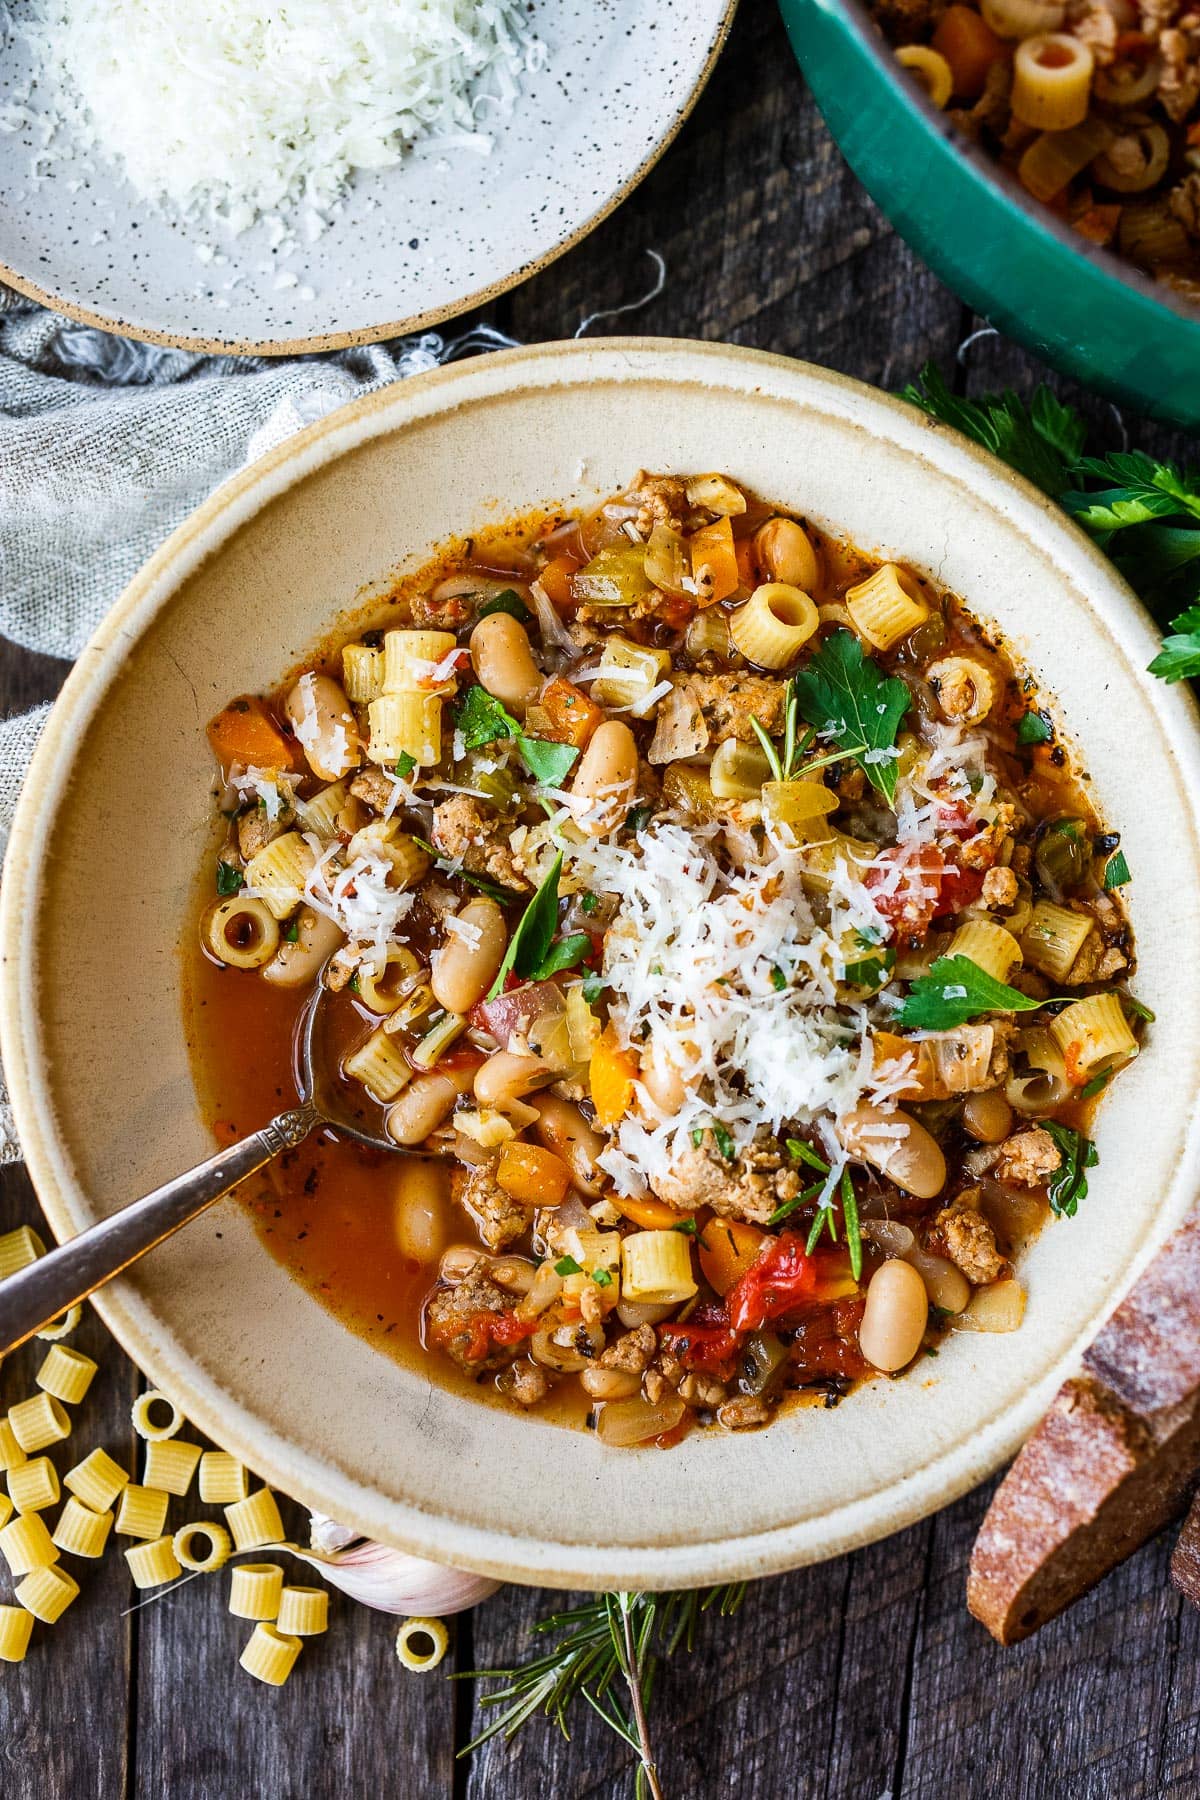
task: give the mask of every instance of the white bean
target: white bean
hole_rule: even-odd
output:
[[[918,1198],[931,1199],[941,1192],[947,1177],[945,1158],[936,1141],[927,1130],[908,1114],[899,1109],[889,1111],[877,1106],[863,1105],[847,1116],[840,1125],[842,1141],[851,1157],[875,1168],[904,1191]]]
[[[929,1303],[925,1285],[918,1271],[905,1261],[894,1259],[884,1263],[870,1279],[859,1334],[860,1349],[867,1361],[880,1370],[890,1372],[903,1368],[918,1352],[927,1324]]]
[[[295,940],[282,942],[275,956],[263,969],[263,978],[276,985],[286,987],[302,986],[313,980],[323,965],[344,940],[343,933],[332,920],[305,907],[294,918],[297,934]]]
[[[340,685],[330,677],[309,671],[302,675],[286,697],[285,711],[311,769],[321,779],[334,782],[361,762],[362,747],[354,714]]]
[[[589,835],[596,835],[609,830],[624,817],[635,797],[638,771],[637,744],[629,727],[619,720],[607,720],[596,729],[576,770],[571,787],[572,796],[588,804],[588,812],[580,824]]]
[[[547,1095],[537,1101],[538,1121],[536,1131],[542,1143],[560,1155],[570,1167],[575,1184],[590,1196],[598,1197],[601,1190],[601,1176],[597,1166],[597,1159],[604,1147],[604,1140],[593,1130],[575,1105],[557,1096]]]
[[[442,1252],[448,1233],[448,1175],[437,1162],[398,1158],[394,1206],[394,1233],[397,1246],[403,1256],[421,1264],[432,1264]]]
[[[754,535],[754,550],[759,566],[767,580],[784,583],[811,593],[817,582],[819,573],[817,558],[811,541],[802,527],[794,521],[778,515],[762,525]]]
[[[505,1102],[522,1097],[544,1083],[553,1073],[539,1058],[498,1050],[477,1071],[473,1083],[475,1097],[481,1106],[496,1109],[502,1108]]]
[[[480,896],[468,902],[457,916],[465,935],[447,933],[446,943],[432,955],[430,984],[435,998],[448,1012],[464,1014],[483,997],[499,969],[507,945],[508,933],[503,914],[496,901]]]
[[[386,1127],[389,1135],[401,1146],[411,1147],[421,1143],[446,1117],[455,1105],[459,1090],[455,1083],[445,1075],[429,1074],[414,1079],[389,1108],[386,1117]]]
[[[473,670],[480,684],[520,717],[536,697],[542,684],[542,675],[534,660],[527,632],[519,620],[506,613],[493,613],[484,618],[475,626],[469,641]]]

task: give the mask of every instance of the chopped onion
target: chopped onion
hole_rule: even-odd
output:
[[[596,1435],[602,1442],[615,1447],[626,1447],[652,1439],[674,1428],[681,1420],[686,1409],[685,1404],[676,1394],[669,1394],[655,1404],[640,1398],[608,1402],[598,1409]]]
[[[572,656],[577,655],[578,647],[563,623],[553,603],[539,581],[534,581],[529,587],[529,596],[535,610],[544,643],[548,646],[552,644]]]

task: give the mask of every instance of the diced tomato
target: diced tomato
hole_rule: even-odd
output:
[[[655,616],[675,631],[683,630],[690,622],[698,609],[695,604],[682,596],[663,594],[655,604]]]
[[[936,846],[929,845],[901,863],[902,852],[897,849],[883,849],[867,873],[865,883],[877,910],[893,929],[894,934],[911,942],[923,939],[940,908],[941,887],[946,861]],[[899,880],[891,887],[891,868],[900,862]]]
[[[865,1302],[861,1296],[809,1310],[795,1325],[795,1334],[787,1352],[793,1374],[803,1380],[829,1376],[854,1379],[870,1374],[871,1368],[862,1355],[858,1342],[858,1331]]]
[[[977,901],[982,893],[984,872],[980,870],[962,867],[949,862],[942,873],[939,896],[935,908],[935,918],[958,912]]]
[[[501,995],[492,1000],[479,1001],[471,1010],[469,1017],[474,1028],[489,1032],[503,1048],[507,1048],[510,1037],[519,1031],[524,1034],[532,1023],[548,1013],[560,1010],[563,1003],[561,989],[554,981],[524,982],[516,977]]]
[[[685,1323],[662,1324],[658,1329],[660,1337],[688,1370],[712,1374],[716,1379],[727,1380],[732,1376],[735,1361],[743,1336],[730,1326],[726,1305],[709,1302],[698,1305]]]
[[[514,1310],[495,1312],[482,1309],[470,1317],[466,1327],[469,1338],[467,1357],[473,1362],[483,1362],[497,1346],[514,1344],[533,1334],[538,1329],[538,1321],[520,1319]]]
[[[747,1335],[769,1322],[799,1312],[803,1315],[815,1305],[845,1295],[849,1267],[844,1250],[820,1251],[809,1257],[800,1234],[787,1232],[766,1242],[759,1257],[734,1285],[721,1303],[707,1302],[696,1307],[687,1322],[661,1325],[658,1332],[686,1368],[729,1380],[739,1351]]]
[[[730,1324],[738,1333],[754,1330],[811,1297],[816,1285],[817,1265],[805,1252],[803,1239],[795,1232],[784,1232],[766,1244],[761,1254],[725,1297]]]

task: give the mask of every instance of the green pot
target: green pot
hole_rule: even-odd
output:
[[[1066,374],[1150,416],[1191,428],[1200,427],[1200,312],[1099,246],[1089,244],[1034,201],[1002,168],[956,130],[897,68],[886,40],[855,0],[781,0],[781,9],[797,59],[848,163],[889,219],[940,277],[979,312]]]

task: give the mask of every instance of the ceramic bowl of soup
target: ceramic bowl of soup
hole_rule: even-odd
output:
[[[1023,188],[1017,179],[938,111],[899,65],[881,30],[858,0],[783,0],[782,11],[798,61],[838,145],[852,169],[895,226],[940,277],[982,315],[1062,371],[1140,412],[1194,429],[1200,417],[1200,391],[1192,375],[1200,349],[1200,308],[1124,258],[1081,235]]]
[[[956,594],[1027,673],[1103,824],[1117,830],[1133,878],[1124,893],[1137,944],[1136,997],[1155,1015],[1138,1056],[1105,1093],[1092,1127],[1100,1158],[1074,1218],[1052,1220],[1019,1259],[1027,1303],[1019,1331],[958,1333],[897,1380],[865,1383],[836,1405],[789,1409],[760,1432],[697,1429],[671,1448],[614,1449],[592,1432],[493,1403],[379,1341],[329,1292],[317,1295],[272,1252],[261,1213],[230,1197],[97,1297],[102,1315],[134,1359],[195,1423],[274,1486],[365,1533],[418,1554],[516,1580],[571,1586],[678,1586],[767,1573],[862,1545],[948,1502],[1012,1454],[1098,1326],[1193,1200],[1200,1145],[1188,1097],[1197,1090],[1200,762],[1192,701],[1146,675],[1157,637],[1134,597],[1084,537],[1035,491],[972,446],[892,398],[811,367],[737,348],[634,339],[510,352],[404,383],[330,416],[228,483],[169,540],[122,596],[74,670],[37,750],[11,841],[3,886],[3,1054],[28,1165],[54,1234],[63,1239],[212,1152],[212,1119],[193,1056],[197,871],[212,871],[214,771],[205,725],[235,695],[270,694],[332,639],[352,641],[398,582],[452,544],[537,512],[585,511],[643,470],[717,470],[879,561],[894,559]],[[397,1181],[396,1164],[380,1157],[379,1183]],[[376,1249],[392,1255],[383,1211]]]

